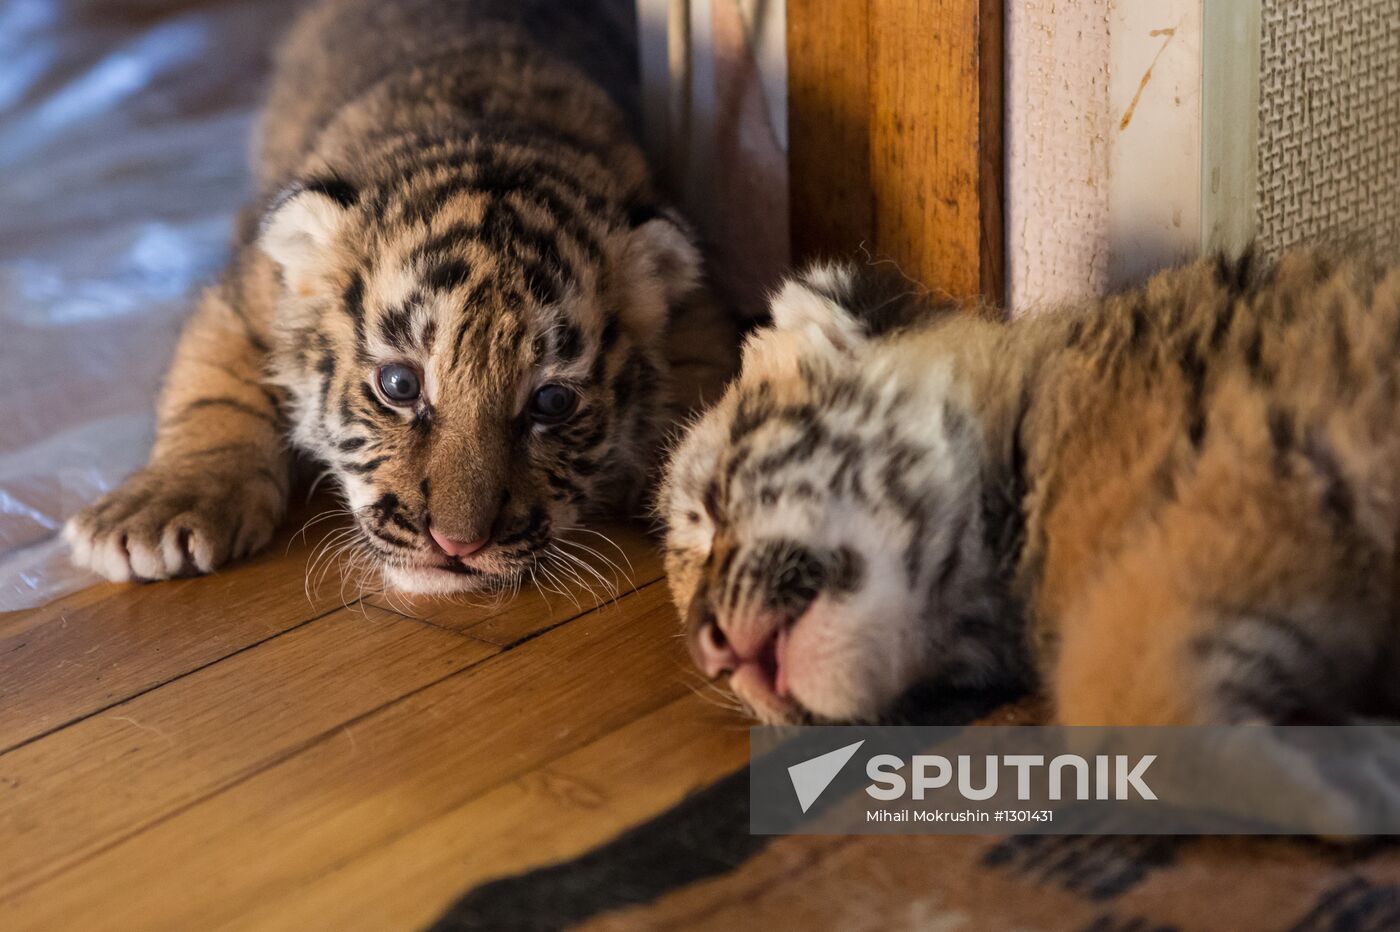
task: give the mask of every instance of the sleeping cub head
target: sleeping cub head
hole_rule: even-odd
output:
[[[929,677],[967,678],[986,665],[960,629],[977,623],[978,597],[989,571],[980,513],[979,430],[961,401],[947,360],[901,353],[901,328],[926,322],[940,313],[906,294],[908,286],[847,268],[820,266],[785,284],[772,303],[773,326],[752,336],[744,350],[742,373],[723,398],[685,433],[670,463],[660,503],[667,526],[667,569],[693,659],[706,677],[728,676],[731,689],[765,723],[876,719],[913,685]]]

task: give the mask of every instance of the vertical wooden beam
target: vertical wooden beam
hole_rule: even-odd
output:
[[[793,253],[799,260],[817,255],[850,256],[863,246],[876,256],[893,259],[906,274],[933,288],[962,298],[984,296],[1000,304],[1004,297],[1004,240],[1002,224],[1002,0],[790,0],[788,7],[789,118]]]
[[[788,57],[790,225],[794,258],[800,260],[823,255],[845,255],[874,237],[874,205],[870,174],[870,85],[868,0],[789,0],[787,12]]]

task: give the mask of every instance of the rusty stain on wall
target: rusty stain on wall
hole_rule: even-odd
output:
[[[1153,37],[1166,36],[1165,40],[1140,80],[1137,90],[1130,104],[1126,110],[1119,124],[1120,132],[1127,129],[1135,113],[1144,91],[1151,80],[1157,63],[1177,33],[1175,28],[1152,29],[1148,34]]]

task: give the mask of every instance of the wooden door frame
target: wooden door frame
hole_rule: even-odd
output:
[[[905,274],[935,291],[966,299],[980,296],[1001,305],[1005,292],[1005,242],[1003,226],[1003,13],[1001,0],[789,0],[787,7],[789,162],[793,259],[800,261],[815,257],[853,257],[865,252],[894,261]]]

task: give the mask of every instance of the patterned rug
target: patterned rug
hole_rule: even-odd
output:
[[[1169,930],[1295,930],[1299,932],[1356,932],[1400,929],[1400,845],[1387,841],[1348,846],[1307,839],[1138,836],[768,837],[748,834],[748,771],[740,771],[575,860],[491,882],[468,892],[439,919],[434,930],[828,929],[851,930],[1078,930],[1097,932],[1165,932]],[[950,702],[943,696],[938,723],[975,720],[986,724],[1032,724],[1040,718],[1040,710],[1027,701],[985,709],[1005,696]]]

